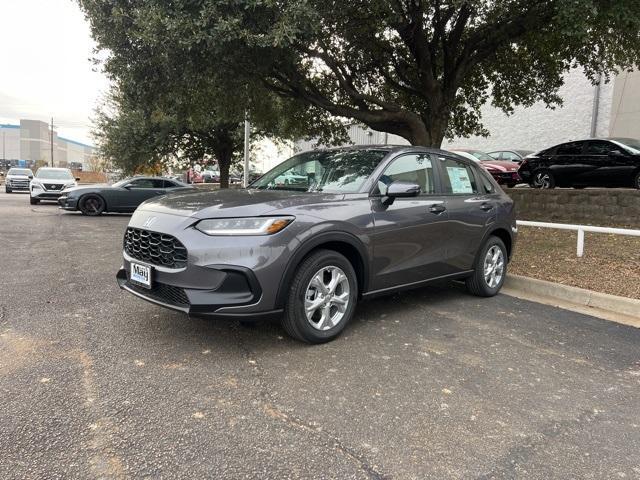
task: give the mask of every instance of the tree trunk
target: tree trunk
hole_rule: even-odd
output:
[[[225,189],[229,188],[229,172],[231,164],[232,156],[232,150],[229,148],[225,148],[217,153],[218,164],[220,171],[220,188]]]

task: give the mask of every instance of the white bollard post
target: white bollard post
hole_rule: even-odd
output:
[[[578,230],[577,243],[577,257],[581,257],[583,256],[584,248],[584,230],[579,228]]]

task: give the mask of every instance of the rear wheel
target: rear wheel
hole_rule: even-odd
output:
[[[39,204],[40,200],[38,199],[36,199],[32,197],[30,197],[30,203],[31,205],[35,205]]]
[[[5,187],[5,192],[8,193],[12,193],[12,192],[11,188],[10,188],[6,186]]]
[[[503,241],[499,237],[491,236],[487,241],[481,251],[476,261],[474,273],[466,281],[466,285],[469,292],[477,296],[488,297],[496,295],[500,290],[504,283],[507,271],[507,251]]]
[[[546,189],[551,189],[555,188],[555,180],[553,175],[550,171],[546,170],[543,170],[535,172],[531,186],[535,188]]]
[[[83,215],[94,216],[98,216],[102,214],[105,208],[105,202],[103,198],[98,195],[86,195],[81,198],[79,204],[79,209]]]
[[[339,335],[353,316],[357,300],[357,279],[352,264],[342,255],[332,250],[318,250],[305,259],[298,268],[291,285],[283,319],[283,326],[289,335],[304,342],[317,344],[332,340]]]

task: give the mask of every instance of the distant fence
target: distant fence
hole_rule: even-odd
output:
[[[569,224],[587,224],[604,226],[640,228],[640,190],[624,189],[586,189],[582,190],[566,189],[559,189],[543,190],[528,188],[505,189],[508,195],[515,201],[517,218],[526,219],[530,221],[555,222]]]

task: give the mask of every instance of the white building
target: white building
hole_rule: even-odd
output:
[[[0,160],[9,161],[11,165],[25,164],[34,165],[38,162],[47,162],[50,166],[51,158],[51,132],[48,124],[42,121],[21,119],[19,125],[9,124],[0,124]],[[80,167],[84,170],[90,170],[90,158],[96,155],[94,147],[59,136],[54,129],[53,136],[53,161],[55,166],[75,168]]]
[[[563,142],[592,137],[605,137],[610,136],[640,138],[640,72],[622,73],[607,84],[603,82],[599,87],[594,87],[581,71],[575,70],[565,75],[565,85],[558,91],[563,100],[563,105],[554,109],[547,108],[541,102],[528,108],[518,107],[512,115],[506,115],[500,110],[488,105],[482,108],[482,122],[491,135],[487,138],[481,137],[458,138],[443,141],[442,148],[466,147],[489,151],[508,148],[515,149],[538,150]],[[404,138],[376,131],[354,124],[349,130],[349,135],[353,144],[409,144]],[[314,141],[298,141],[295,146],[296,152],[315,148]]]

